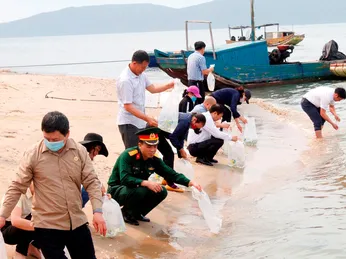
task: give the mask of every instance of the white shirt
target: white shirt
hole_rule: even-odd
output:
[[[32,197],[33,197],[31,193],[30,188],[28,188],[26,194],[22,194],[16,206],[22,209],[22,213],[21,218],[25,219],[32,211]],[[5,220],[7,221],[11,221],[11,217],[10,217]],[[1,206],[4,201],[4,197],[3,197],[1,202]]]
[[[129,67],[127,68],[123,70],[119,77],[116,81],[116,87],[117,95],[118,99],[119,111],[117,119],[117,124],[120,125],[130,124],[135,126],[140,129],[145,127],[147,123],[143,120],[138,118],[129,112],[124,109],[124,104],[133,104],[135,108],[136,108],[145,114],[145,91],[147,87],[151,85],[151,83],[145,73],[143,73],[138,76],[131,71]]]
[[[328,87],[317,87],[307,92],[303,97],[305,98],[314,105],[318,108],[323,108],[321,109],[327,110],[329,106],[330,105],[334,105],[335,103],[333,98],[335,90],[335,89]]]
[[[205,125],[201,130],[200,134],[196,134],[193,129],[189,129],[189,131],[187,140],[187,144],[201,143],[202,142],[211,139],[212,135],[215,138],[222,139],[226,141],[228,141],[232,140],[232,136],[228,135],[228,134],[221,131],[217,128],[213,119],[209,111],[201,114],[205,115],[206,120],[206,124]]]

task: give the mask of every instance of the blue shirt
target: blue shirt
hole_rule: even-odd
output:
[[[207,112],[207,110],[203,103],[201,104],[196,105],[192,110],[191,113],[202,113]]]
[[[231,108],[231,111],[234,119],[236,119],[240,117],[240,115],[237,110],[237,106],[239,101],[240,101],[240,95],[238,91],[238,90],[231,88],[224,88],[214,92],[211,94],[216,100],[218,104],[222,104],[227,105]]]
[[[186,139],[188,132],[189,131],[192,117],[192,114],[188,113],[179,113],[178,124],[174,131],[170,134],[169,139],[170,140],[172,144],[177,150],[178,151],[184,147],[184,140]]]
[[[188,57],[187,65],[187,68],[188,80],[204,81],[204,77],[202,71],[206,69],[207,69],[205,56],[201,55],[197,50]]]

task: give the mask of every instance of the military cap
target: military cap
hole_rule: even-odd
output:
[[[159,138],[158,134],[159,134],[161,130],[159,128],[155,127],[151,127],[140,130],[136,133],[136,134],[140,140],[144,142],[149,145],[157,145],[159,142]]]

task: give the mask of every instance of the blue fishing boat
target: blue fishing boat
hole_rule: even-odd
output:
[[[268,50],[266,41],[242,41],[230,44],[214,47],[211,25],[210,21],[185,21],[186,37],[186,50],[179,53],[166,52],[155,49],[154,51],[156,62],[159,68],[173,78],[179,78],[183,84],[187,85],[187,57],[195,51],[188,49],[188,40],[187,25],[189,22],[198,23],[209,23],[209,27],[212,44],[212,48],[206,50],[204,55],[206,59],[207,65],[215,64],[214,73],[216,81],[216,85],[215,89],[226,87],[234,87],[243,86],[248,88],[262,86],[291,84],[323,80],[331,80],[343,78],[331,71],[331,64],[340,63],[346,63],[346,60],[329,61],[295,62],[288,62],[287,59],[293,52],[295,46],[285,45],[279,46],[270,52]]]

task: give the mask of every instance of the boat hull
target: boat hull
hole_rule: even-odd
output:
[[[215,69],[216,86],[215,89],[219,89],[225,87],[230,87],[245,86],[249,88],[277,85],[295,84],[300,83],[324,80],[328,80],[341,79],[330,71],[330,66],[331,62],[322,61],[310,62],[305,62],[285,63],[277,65],[258,65],[254,66],[248,65],[230,65],[226,62],[221,60],[213,60],[213,58],[207,55],[206,57],[207,65],[216,64]],[[188,52],[177,55],[173,58],[167,57],[160,55],[160,52],[155,52],[156,58],[159,68],[171,77],[180,79],[183,84],[187,85],[187,69],[186,61],[189,54]]]

